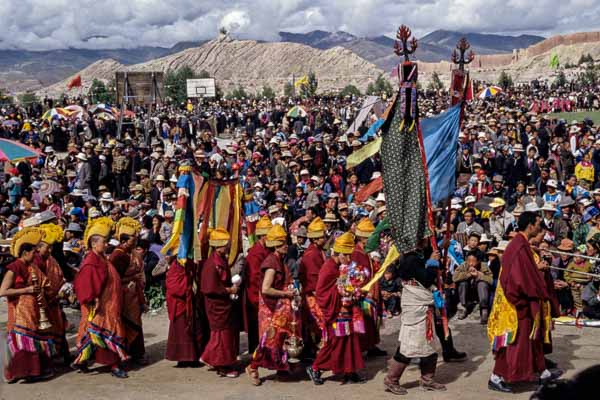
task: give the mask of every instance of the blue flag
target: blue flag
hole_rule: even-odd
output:
[[[381,127],[384,124],[385,120],[383,119],[379,119],[370,126],[368,130],[363,136],[359,138],[359,142],[360,141],[364,143],[370,138],[375,136],[377,132]]]
[[[455,189],[455,183],[456,163],[458,151],[457,148],[458,137],[460,129],[460,119],[461,105],[457,104],[441,114],[421,121],[421,127],[429,177],[429,182],[431,197],[433,203],[446,199]]]

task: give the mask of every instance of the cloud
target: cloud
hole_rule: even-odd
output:
[[[0,34],[0,48],[43,50],[73,47],[80,48],[114,48],[146,46],[171,46],[180,41],[198,41],[215,37],[219,28],[225,26],[235,37],[268,40],[277,39],[279,31],[303,32],[318,29],[334,31],[343,30],[359,36],[393,35],[400,23],[408,24],[418,37],[437,29],[448,29],[469,32],[505,33],[513,34],[534,33],[547,35],[597,29],[600,16],[600,0],[468,0],[218,0],[102,0],[0,0],[0,19],[4,22]]]

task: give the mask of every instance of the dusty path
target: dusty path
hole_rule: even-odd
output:
[[[505,395],[488,391],[487,382],[492,366],[492,360],[484,328],[474,320],[450,321],[457,347],[468,352],[469,358],[467,362],[458,364],[446,364],[440,361],[438,365],[438,379],[448,387],[447,393],[422,393],[418,387],[418,366],[412,365],[401,381],[410,389],[407,397],[398,397],[385,393],[382,388],[386,362],[385,358],[369,359],[365,373],[370,380],[364,385],[340,385],[339,381],[327,380],[323,386],[315,387],[302,371],[298,374],[298,380],[284,383],[269,378],[270,372],[260,371],[267,379],[261,387],[252,387],[244,374],[237,379],[221,378],[203,368],[199,369],[175,369],[173,363],[163,359],[168,328],[166,312],[144,318],[146,343],[151,363],[144,368],[130,371],[130,379],[118,380],[105,373],[92,372],[86,375],[67,371],[47,382],[31,384],[0,384],[0,399],[55,400],[107,399],[140,400],[214,399],[243,400],[341,399],[346,400],[367,399],[371,396],[387,399],[399,398],[444,400],[449,399],[473,400],[492,399],[528,399],[532,389],[525,387],[521,393],[514,395]],[[576,371],[600,362],[600,329],[594,328],[579,329],[559,326],[554,332],[555,351],[551,358],[567,371],[567,376],[573,375]],[[383,347],[390,353],[394,352],[399,319],[386,320],[386,325],[382,331]],[[7,306],[1,301],[0,308],[1,342],[3,347]],[[76,323],[78,316],[70,311],[69,319]],[[242,346],[246,346],[245,335],[242,339]],[[72,344],[74,337],[72,333],[69,337]]]

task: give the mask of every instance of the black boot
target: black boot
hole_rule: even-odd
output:
[[[444,362],[464,362],[467,358],[467,353],[457,351],[454,347],[452,335],[451,331],[449,330],[448,338],[444,338],[444,330],[441,324],[436,323],[435,326],[436,333],[441,343],[442,347],[443,353],[442,352]]]

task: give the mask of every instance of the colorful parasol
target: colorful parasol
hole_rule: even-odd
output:
[[[6,120],[2,122],[2,125],[5,126],[15,126],[19,124],[17,121],[10,119],[12,120]]]
[[[94,115],[95,118],[98,119],[106,121],[107,120],[114,120],[115,118],[116,117],[112,114],[108,112],[101,112]]]
[[[54,119],[64,119],[69,117],[71,113],[67,110],[63,108],[57,108],[59,107],[50,109],[43,114],[42,119],[50,121]]]
[[[74,119],[81,118],[83,115],[85,111],[82,106],[74,105],[70,105],[64,108],[64,109],[70,113],[70,118]]]
[[[302,107],[297,105],[297,106],[292,107],[289,111],[288,110],[287,117],[294,118],[300,118],[308,116],[306,110]]]
[[[55,181],[51,180],[44,180],[43,182],[42,180],[40,187],[39,192],[42,197],[46,197],[55,193],[61,191],[61,187],[59,183]]]
[[[134,112],[130,110],[125,110],[123,117],[127,119],[134,119],[136,116],[135,112]],[[114,114],[116,118],[119,118],[120,116],[120,111],[119,113],[118,109],[114,108]]]
[[[92,113],[108,113],[113,114],[116,109],[112,107],[108,104],[103,103],[99,103],[99,104],[94,105],[88,110]]]
[[[490,98],[493,97],[502,92],[501,88],[497,86],[489,86],[478,93],[477,98],[482,99]]]
[[[25,159],[29,159],[38,158],[40,154],[39,150],[34,149],[19,142],[14,141],[0,138],[0,161],[13,161]]]

